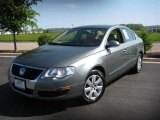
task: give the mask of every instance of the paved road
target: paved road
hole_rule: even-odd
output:
[[[56,102],[45,102],[33,100],[24,97],[16,94],[10,90],[8,86],[7,73],[6,73],[8,65],[13,58],[6,58],[0,57],[0,120],[56,120],[54,119],[61,120],[80,120],[78,119],[85,120],[160,120],[160,64],[158,63],[153,64],[145,63],[143,69],[140,74],[131,74],[129,73],[123,76],[116,81],[106,87],[106,90],[103,97],[97,103],[89,105],[84,105],[77,100],[72,100]]]
[[[156,53],[156,52],[160,52],[160,42],[157,42],[153,43],[153,45],[151,51],[151,52]]]

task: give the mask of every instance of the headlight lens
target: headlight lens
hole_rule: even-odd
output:
[[[44,77],[51,77],[56,78],[54,77],[58,78],[62,78],[65,77],[69,75],[73,75],[75,72],[75,67],[67,67],[63,68],[52,68],[47,71]]]

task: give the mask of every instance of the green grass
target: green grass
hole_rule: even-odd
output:
[[[40,34],[36,33],[35,33],[33,34],[22,34],[16,35],[17,42],[18,41],[37,41],[38,37],[42,34],[44,33],[38,33]],[[160,33],[158,32],[152,32],[154,33],[149,33],[150,37],[150,38],[153,42],[156,41],[160,41]],[[0,35],[0,41],[7,41],[5,42],[9,41],[12,41],[13,40],[13,36],[11,35]],[[55,32],[53,33],[48,33],[46,34],[51,34],[53,38],[60,34],[60,32]]]
[[[20,34],[16,35],[16,40],[19,41],[37,41],[39,36],[44,33],[35,33],[33,34]],[[12,41],[13,39],[13,35],[0,35],[0,41]],[[60,34],[60,32],[56,32],[52,33],[48,33],[46,34],[51,34],[52,38],[53,38]]]
[[[150,37],[151,40],[154,41],[160,41],[160,32],[152,32],[154,33],[149,33]]]

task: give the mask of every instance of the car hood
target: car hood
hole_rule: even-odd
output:
[[[31,66],[36,67],[46,68],[57,67],[64,67],[69,65],[83,58],[93,54],[97,52],[98,52],[98,47],[89,47],[71,46],[67,46],[49,45],[45,45],[40,47],[25,53],[17,57],[14,61],[14,62],[19,64]]]

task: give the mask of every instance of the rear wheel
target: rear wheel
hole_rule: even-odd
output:
[[[142,67],[142,54],[139,54],[138,58],[137,59],[136,65],[134,66],[133,70],[135,73],[139,73],[141,71]]]
[[[102,96],[104,92],[105,87],[104,86],[104,77],[102,73],[98,70],[92,70],[89,74],[84,84],[83,91],[83,95],[82,97],[84,102],[87,103],[93,103],[100,99]]]

